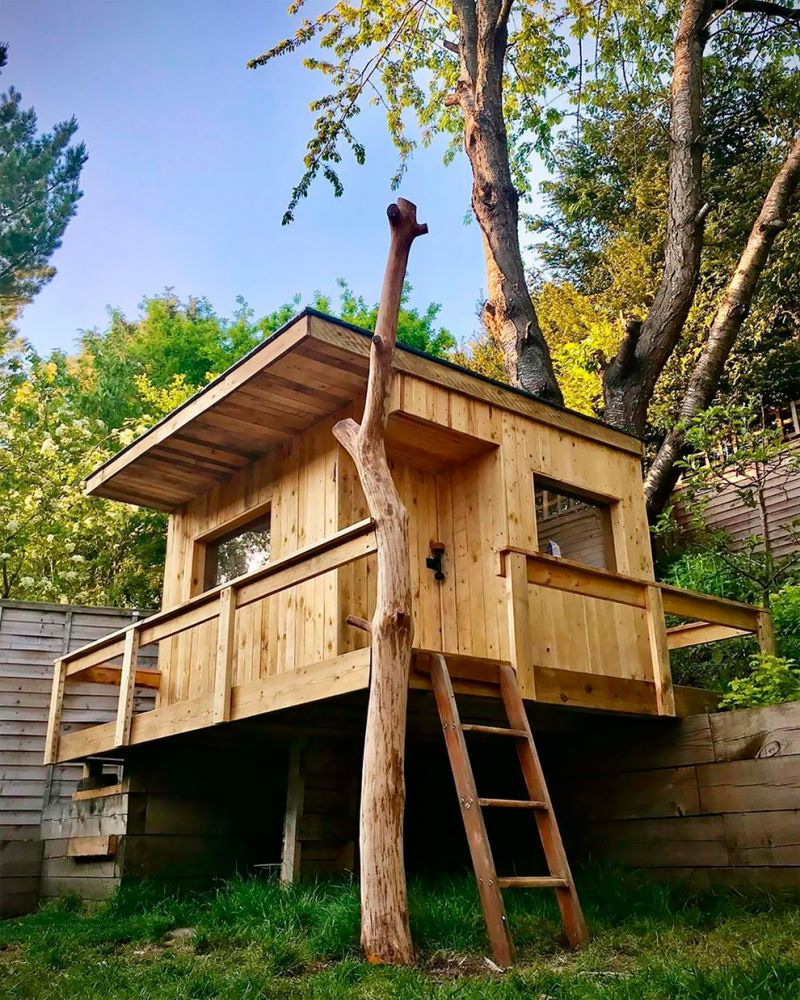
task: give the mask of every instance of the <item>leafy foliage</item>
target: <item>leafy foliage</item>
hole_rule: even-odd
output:
[[[80,174],[87,157],[84,144],[71,145],[78,127],[75,118],[55,125],[51,133],[37,134],[37,118],[34,108],[22,109],[22,95],[12,87],[0,96],[0,338],[7,339],[13,322],[19,312],[56,273],[48,261],[59,246],[68,223],[75,213],[81,194],[79,187]],[[0,44],[0,69],[7,63],[7,47]]]
[[[733,679],[720,702],[722,708],[745,708],[763,705],[777,704],[800,699],[800,671],[794,661],[786,658],[767,654],[756,654],[750,659],[751,669],[747,676]]]
[[[90,472],[252,348],[263,342],[300,310],[299,297],[259,319],[241,298],[232,319],[219,316],[205,299],[179,300],[171,290],[144,300],[139,317],[132,319],[112,310],[106,331],[84,331],[74,356],[56,352],[44,359],[28,347],[6,356],[0,371],[0,596],[58,602],[156,607],[160,601],[165,541],[165,517],[160,513],[84,496],[82,484]],[[418,349],[440,354],[455,346],[453,335],[437,324],[440,307],[433,303],[424,310],[409,307],[409,287],[405,289],[399,324],[400,340]],[[341,281],[339,304],[317,292],[312,305],[373,329],[378,311]]]

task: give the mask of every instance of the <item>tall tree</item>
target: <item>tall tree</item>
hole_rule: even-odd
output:
[[[629,317],[618,350],[604,371],[605,419],[627,430],[642,434],[655,387],[679,342],[696,295],[702,257],[704,225],[710,209],[703,190],[703,61],[711,27],[735,19],[741,57],[747,58],[777,35],[786,73],[800,52],[795,29],[800,10],[761,0],[682,0],[680,7],[656,1],[633,7],[622,0],[595,5],[571,0],[559,7],[522,0],[366,0],[338,3],[315,18],[304,20],[296,34],[250,62],[253,67],[316,41],[323,57],[312,56],[305,64],[331,77],[331,92],[312,105],[319,113],[306,158],[306,171],[292,196],[286,222],[320,171],[341,194],[341,182],[336,171],[342,142],[350,145],[360,163],[366,153],[353,131],[353,121],[367,92],[386,107],[389,129],[401,153],[401,163],[416,147],[404,125],[404,112],[415,112],[425,142],[436,130],[461,139],[472,168],[472,208],[482,232],[489,289],[483,318],[491,336],[508,353],[510,378],[549,401],[562,400],[550,354],[527,286],[518,234],[519,194],[532,151],[546,151],[553,126],[563,117],[548,105],[564,90],[572,97],[578,122],[583,107],[612,80],[661,81],[666,73],[671,79],[668,152],[669,176],[663,256],[656,286],[644,318]],[[583,60],[583,43],[595,38],[595,60]],[[569,35],[577,42],[577,59],[570,58]],[[296,0],[289,9],[296,15],[306,3]]]
[[[56,125],[50,133],[37,134],[37,117],[34,108],[22,109],[22,95],[12,87],[0,96],[0,335],[8,336],[12,325],[21,310],[56,273],[49,261],[60,245],[63,235],[81,196],[79,179],[87,154],[83,143],[71,144],[79,125],[74,118]],[[7,63],[7,46],[0,47],[0,69]]]

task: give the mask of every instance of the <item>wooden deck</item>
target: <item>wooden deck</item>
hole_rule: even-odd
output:
[[[44,762],[73,761],[174,735],[315,702],[367,688],[369,681],[369,649],[360,648],[249,682],[234,684],[236,617],[242,610],[371,556],[376,551],[373,524],[366,519],[237,579],[56,659]],[[700,711],[709,704],[702,694],[672,689],[668,650],[753,633],[764,650],[772,649],[771,622],[762,609],[519,549],[506,548],[496,552],[498,576],[505,579],[512,664],[527,701],[645,715],[682,715]],[[548,666],[533,661],[531,634],[537,629],[535,591],[542,589],[589,597],[608,604],[636,608],[646,616],[650,645],[652,681]],[[133,693],[137,687],[159,689],[162,675],[149,664],[155,648],[179,635],[197,631],[209,622],[215,626],[214,669],[205,690],[196,695],[135,713]],[[88,680],[118,686],[116,719],[67,733],[60,732],[65,692],[72,683]],[[504,660],[460,655],[446,650],[416,649],[412,687],[429,688],[427,664],[430,652],[445,652],[458,691],[491,697],[485,682]],[[664,614],[693,620],[667,630]],[[146,669],[139,661],[148,653]]]

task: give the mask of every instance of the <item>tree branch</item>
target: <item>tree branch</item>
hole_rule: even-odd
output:
[[[721,375],[749,309],[759,280],[778,232],[785,227],[794,193],[800,182],[800,133],[798,133],[783,164],[773,180],[734,273],[712,321],[707,341],[691,374],[675,427],[667,434],[649,471],[645,483],[645,492],[650,518],[656,516],[663,508],[678,478],[676,463],[684,451],[686,429],[695,416],[711,403]]]
[[[800,23],[800,8],[789,8],[769,0],[733,0],[733,2],[724,2],[724,0],[714,0],[713,9],[725,12],[731,10],[746,13],[760,13],[773,17],[780,17],[787,20]]]

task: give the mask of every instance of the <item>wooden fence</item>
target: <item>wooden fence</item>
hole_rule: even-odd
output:
[[[79,765],[48,767],[42,765],[52,682],[54,659],[101,637],[144,615],[130,610],[9,601],[0,601],[0,915],[26,907],[36,897],[41,848],[39,829],[43,802],[70,798],[82,773]],[[71,687],[64,704],[64,730],[68,730],[115,717],[117,695],[103,684],[81,683]],[[152,702],[152,695],[143,695],[141,708]]]
[[[688,717],[676,722],[648,723],[621,720],[585,731],[566,752],[562,744],[549,762],[548,775],[563,825],[569,833],[573,853],[610,858],[662,877],[686,879],[700,888],[715,884],[800,890],[800,701],[782,705]]]

